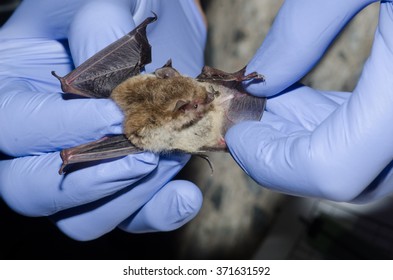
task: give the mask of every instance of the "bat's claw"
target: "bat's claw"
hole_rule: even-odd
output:
[[[242,81],[253,80],[258,80],[262,82],[265,82],[266,81],[265,76],[256,72],[253,72],[247,75],[242,78]]]
[[[204,154],[195,154],[205,160],[207,161],[205,162],[207,162],[209,166],[211,171],[211,175],[213,175],[214,171],[214,167],[208,156]]]
[[[66,166],[67,165],[63,163],[60,168],[58,172],[60,174],[58,175],[63,175],[65,173],[64,169]]]
[[[61,81],[62,79],[62,77],[58,76],[55,71],[51,71],[51,74],[59,80]]]

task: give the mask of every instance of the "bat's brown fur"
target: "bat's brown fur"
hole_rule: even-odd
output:
[[[200,151],[200,147],[207,147],[218,146],[223,140],[221,132],[223,113],[219,106],[214,102],[218,94],[210,89],[208,83],[201,83],[191,78],[178,75],[170,78],[159,78],[152,74],[146,74],[133,77],[125,81],[113,90],[111,97],[125,113],[124,133],[134,145],[145,150],[156,152],[179,150],[192,153]]]

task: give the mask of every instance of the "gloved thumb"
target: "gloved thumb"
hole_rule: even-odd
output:
[[[298,172],[298,167],[303,164],[301,161],[304,157],[298,156],[299,151],[303,151],[303,148],[309,133],[298,125],[285,120],[269,112],[265,112],[263,118],[262,122],[243,122],[231,128],[227,133],[225,139],[231,154],[236,161],[244,171],[258,183],[265,187],[271,188],[284,193],[294,194],[294,189],[298,192],[314,196],[321,195],[313,190],[302,189],[306,184],[307,177],[304,177],[302,172]]]

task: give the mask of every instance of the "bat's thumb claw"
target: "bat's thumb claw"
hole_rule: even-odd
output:
[[[243,77],[243,81],[252,80],[257,80],[263,82],[265,82],[265,76],[256,72],[253,72]]]
[[[61,81],[62,79],[62,77],[58,76],[55,71],[51,71],[51,74],[55,77]]]
[[[66,166],[67,165],[63,163],[60,168],[58,172],[60,174],[58,175],[62,175],[66,172],[64,170]]]

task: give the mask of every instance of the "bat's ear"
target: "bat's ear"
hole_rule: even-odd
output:
[[[205,103],[208,104],[209,104],[214,101],[214,100],[217,95],[218,97],[220,93],[217,91],[215,91],[214,88],[212,92],[208,91],[207,92],[206,98],[205,99]]]
[[[155,70],[154,74],[155,74],[157,78],[165,79],[174,77],[179,76],[181,76],[179,72],[175,69],[172,67],[172,63],[171,59],[169,59],[164,66]]]
[[[190,101],[184,100],[179,100],[176,102],[175,109],[174,107],[173,112],[181,111],[185,111],[186,107],[190,104]]]
[[[161,67],[163,68],[168,67],[172,68],[172,60],[170,59]]]

